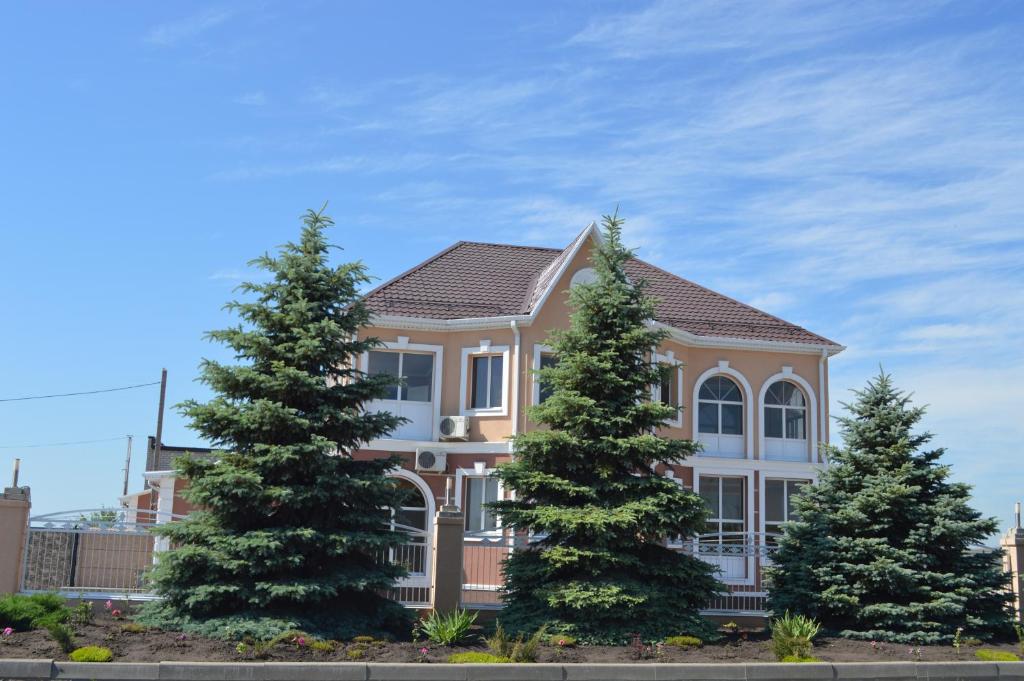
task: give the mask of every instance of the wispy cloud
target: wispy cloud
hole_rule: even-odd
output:
[[[755,3],[732,0],[714,2],[698,1],[681,3],[661,0],[643,9],[595,19],[568,40],[569,44],[594,46],[619,57],[638,58],[670,54],[738,52],[765,55],[799,51],[835,41],[855,33],[897,24],[922,13],[930,6],[916,2],[880,2],[870,1],[848,4],[779,0],[775,2]]]
[[[146,35],[146,41],[152,44],[162,46],[171,46],[204,33],[228,21],[233,15],[233,11],[222,8],[209,8],[183,18],[160,24],[152,28]]]
[[[262,91],[251,91],[238,96],[233,100],[237,103],[246,106],[261,107],[267,104],[268,98],[266,94]]]

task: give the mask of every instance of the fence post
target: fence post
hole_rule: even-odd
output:
[[[22,569],[27,542],[28,526],[31,505],[29,487],[9,487],[4,489],[0,501],[0,594],[17,593],[21,587]]]
[[[431,608],[438,612],[452,612],[460,607],[463,576],[463,543],[464,523],[463,514],[457,506],[445,504],[435,515],[433,533]]]
[[[1021,519],[1020,502],[1017,502],[1015,510],[1015,527],[1010,528],[1002,539],[1001,544],[1004,554],[1003,559],[1004,569],[1011,574],[1012,579],[1011,586],[1014,596],[1013,608],[1016,620],[1024,621],[1024,530],[1021,526]]]

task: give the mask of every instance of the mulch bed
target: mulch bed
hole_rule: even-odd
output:
[[[123,630],[124,621],[113,620],[103,613],[92,624],[75,626],[77,646],[96,645],[110,648],[119,662],[197,661],[228,662],[254,661],[253,655],[236,652],[236,643],[207,639],[189,634],[152,630],[135,633]],[[710,663],[776,662],[766,635],[751,634],[747,640],[724,640],[696,649],[681,649],[663,645],[661,655],[645,655],[638,661],[636,651],[628,646],[581,646],[570,648],[542,646],[538,661],[558,663],[586,662],[591,663]],[[348,662],[417,662],[444,663],[451,653],[473,651],[487,652],[484,645],[441,647],[427,643],[393,642],[376,642],[372,644],[342,643],[335,652],[323,653],[289,644],[279,644],[257,661]],[[952,646],[911,646],[900,644],[878,644],[840,639],[818,639],[812,654],[826,662],[974,661],[974,648],[964,646],[959,657]],[[19,632],[0,644],[0,658],[68,659],[45,631]],[[985,644],[986,647],[1020,654],[1020,648],[1014,644]],[[363,650],[362,655],[354,659],[348,655],[354,649]],[[423,646],[430,650],[425,656],[419,652]]]

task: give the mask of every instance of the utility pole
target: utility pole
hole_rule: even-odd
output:
[[[123,491],[122,496],[126,496],[128,492],[129,482],[129,472],[131,460],[132,446],[133,438],[131,434],[127,435],[127,450],[124,470]]]
[[[162,447],[162,435],[167,379],[167,370],[162,368],[159,401],[158,414],[155,437],[154,450],[154,461],[150,464],[155,466],[159,459]]]

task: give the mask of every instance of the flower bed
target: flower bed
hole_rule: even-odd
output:
[[[165,631],[143,629],[105,613],[97,615],[92,624],[74,624],[76,646],[109,647],[117,662],[197,661],[258,661],[443,663],[456,653],[488,653],[484,643],[448,647],[422,643],[364,640],[340,642],[335,646],[315,645],[314,639],[285,640],[263,650],[228,642]],[[667,645],[644,646],[638,650],[632,646],[559,646],[554,639],[538,649],[538,662],[567,663],[709,663],[775,662],[771,641],[765,635],[751,635],[747,639],[706,644],[700,647]],[[852,641],[840,639],[817,639],[813,651],[813,656],[827,662],[975,661],[978,648],[964,645],[959,653],[951,646],[913,646]],[[0,658],[36,658],[66,660],[67,656],[45,630],[14,632],[0,643]],[[984,649],[1019,655],[1019,646],[1010,644],[985,644]]]

